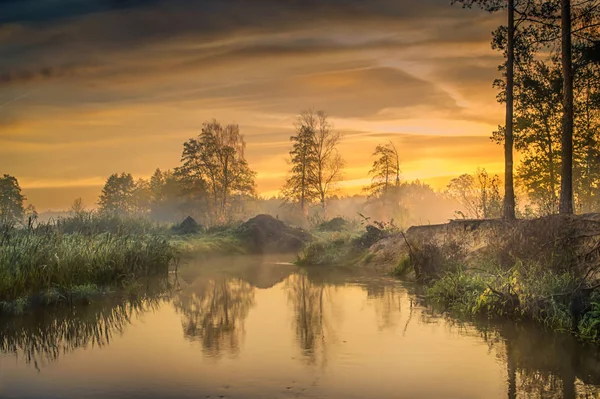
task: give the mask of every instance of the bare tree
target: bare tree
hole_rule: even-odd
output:
[[[309,170],[311,183],[318,195],[320,204],[322,208],[324,216],[326,216],[326,200],[330,193],[335,188],[335,184],[341,180],[344,162],[338,151],[337,147],[341,139],[340,133],[333,130],[333,126],[328,120],[327,114],[323,111],[317,111],[310,110],[303,112],[300,116],[300,121],[304,126],[309,126],[313,134],[313,144],[315,148],[315,167]]]

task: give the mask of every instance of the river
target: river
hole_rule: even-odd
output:
[[[582,346],[569,336],[549,333],[537,328],[511,323],[465,322],[438,314],[421,305],[413,285],[353,269],[299,269],[285,262],[285,258],[236,258],[212,262],[190,261],[169,277],[170,289],[133,302],[109,298],[81,306],[40,311],[0,322],[0,398],[311,398],[585,398],[600,397],[600,358],[595,348]]]

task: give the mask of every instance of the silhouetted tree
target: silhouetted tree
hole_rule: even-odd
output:
[[[314,132],[310,126],[299,124],[296,135],[289,138],[293,144],[290,153],[291,168],[290,173],[282,190],[282,194],[286,202],[299,205],[303,217],[308,216],[308,206],[319,198],[319,194],[311,180],[318,157],[316,151],[314,143]]]
[[[100,211],[113,214],[126,214],[134,212],[136,204],[134,195],[135,189],[135,183],[132,175],[128,173],[122,173],[109,176],[102,190],[99,200],[99,205]]]
[[[466,218],[496,218],[502,216],[502,202],[500,194],[500,179],[498,175],[490,176],[485,169],[478,169],[475,175],[464,174],[451,180],[447,187],[446,192],[449,196],[458,202],[464,209],[456,213]]]
[[[563,80],[563,107],[562,150],[561,189],[560,196],[560,214],[573,214],[573,135],[574,113],[573,86],[572,49],[571,26],[571,0],[561,0],[561,31],[562,35],[561,40],[561,56]]]
[[[337,147],[341,139],[340,134],[333,131],[333,127],[324,111],[306,110],[299,115],[296,125],[296,135],[289,138],[293,145],[290,153],[291,171],[282,190],[285,200],[290,203],[298,204],[304,218],[308,213],[307,206],[314,202],[318,202],[322,209],[323,215],[326,216],[327,201],[337,182],[341,181],[344,162],[338,151]]]
[[[400,186],[400,164],[398,152],[394,144],[391,142],[384,145],[378,145],[372,155],[375,159],[369,174],[372,178],[371,184],[365,189],[369,197],[378,199],[383,203],[385,207],[389,206],[393,201],[397,200],[398,189]]]
[[[506,39],[505,52],[506,61],[504,68],[506,82],[505,89],[506,116],[505,125],[503,129],[504,134],[505,160],[505,184],[504,207],[503,214],[506,219],[515,219],[515,201],[513,175],[513,132],[514,88],[515,54],[515,40],[516,24],[515,19],[516,3],[522,3],[524,8],[529,7],[530,0],[505,0],[453,0],[453,3],[460,3],[465,7],[471,8],[474,4],[489,12],[494,12],[506,9],[507,13]]]
[[[23,221],[24,211],[25,213],[24,205],[25,197],[22,195],[18,180],[14,177],[5,173],[0,179],[0,222],[10,223]]]
[[[193,188],[200,194],[207,194],[213,223],[222,223],[231,218],[230,209],[232,197],[242,195],[250,197],[255,196],[255,172],[250,169],[244,156],[245,142],[238,125],[231,124],[224,127],[217,121],[203,123],[202,131],[197,138],[193,138],[184,143],[182,158],[183,165],[177,171],[182,180],[189,188]]]

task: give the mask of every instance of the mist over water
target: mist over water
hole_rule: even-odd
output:
[[[500,398],[533,397],[556,398],[596,397],[600,391],[600,360],[595,351],[579,344],[571,338],[522,325],[485,322],[467,323],[441,316],[419,304],[416,287],[354,269],[300,269],[288,263],[288,257],[243,257],[210,262],[188,261],[170,281],[170,289],[154,284],[147,287],[156,294],[131,302],[113,299],[95,301],[86,306],[45,311],[3,321],[0,327],[0,396],[26,398],[269,398]]]

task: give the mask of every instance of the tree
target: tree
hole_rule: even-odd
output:
[[[27,219],[28,219],[28,223],[30,224],[37,220],[39,215],[34,205],[33,204],[29,204],[25,209],[24,214]]]
[[[502,216],[502,202],[500,194],[500,179],[498,175],[490,176],[485,169],[478,169],[475,175],[465,174],[451,180],[447,187],[446,192],[448,196],[456,201],[462,206],[463,210],[455,212],[465,218],[473,218],[477,219],[486,218],[496,218]]]
[[[142,214],[146,214],[150,212],[151,207],[152,203],[152,198],[149,181],[140,177],[135,183],[134,189],[132,194],[133,196],[133,207],[134,212]]]
[[[400,164],[398,151],[393,143],[389,142],[388,144],[377,146],[372,156],[376,158],[369,173],[372,178],[370,185],[364,188],[367,193],[369,200],[375,200],[379,201],[383,209],[385,219],[389,210],[396,214],[399,210],[399,199],[398,197],[400,185]]]
[[[202,131],[197,138],[193,138],[184,143],[182,158],[183,165],[178,169],[177,173],[189,188],[193,188],[201,195],[207,194],[206,200],[210,207],[210,212],[213,223],[222,223],[231,218],[230,210],[232,198],[236,196],[255,197],[255,172],[250,169],[244,155],[246,142],[240,133],[238,125],[231,124],[224,127],[217,121],[203,123]]]
[[[133,212],[136,206],[134,194],[135,190],[135,183],[132,175],[128,173],[122,173],[109,176],[102,190],[99,200],[100,211],[103,212],[113,214],[128,214]]]
[[[562,150],[561,187],[560,198],[560,214],[573,214],[573,125],[574,115],[573,84],[571,21],[571,0],[561,0],[561,14],[562,52],[561,56],[563,79],[563,107]]]
[[[83,200],[80,196],[73,201],[73,202],[69,210],[71,214],[76,215],[82,215],[85,211],[85,205],[83,204]]]
[[[400,168],[399,155],[394,143],[390,142],[385,145],[378,145],[372,155],[376,158],[369,173],[372,177],[371,185],[365,188],[370,197],[376,197],[381,198],[385,202],[393,195],[394,189],[400,186]]]
[[[22,195],[18,180],[14,177],[5,173],[0,179],[0,222],[7,223],[19,222],[22,221],[25,212],[24,205],[25,197]]]
[[[314,130],[309,126],[300,123],[297,127],[297,132],[295,136],[291,136],[290,140],[293,144],[290,153],[291,170],[284,186],[282,190],[282,194],[286,202],[299,205],[303,217],[308,216],[308,206],[319,198],[319,194],[312,181],[313,171],[318,159],[314,142]]]
[[[326,217],[326,201],[335,184],[341,180],[344,162],[337,149],[337,147],[341,139],[341,135],[333,130],[333,126],[328,122],[327,117],[324,111],[319,111],[315,112],[310,110],[303,112],[300,116],[300,120],[302,124],[309,127],[312,132],[315,149],[315,164],[314,168],[309,169],[310,175],[310,183],[314,186],[314,190],[318,193],[319,199],[323,212]]]
[[[305,218],[308,213],[308,206],[315,201],[319,203],[325,217],[327,200],[335,188],[336,183],[341,180],[344,162],[339,153],[337,147],[341,139],[341,135],[333,131],[333,127],[324,111],[306,110],[299,115],[296,125],[296,135],[289,137],[292,144],[290,155],[291,170],[282,191],[286,202],[298,204]]]
[[[513,175],[513,126],[514,120],[513,116],[514,106],[514,81],[515,59],[515,35],[517,23],[522,21],[515,22],[515,15],[516,9],[515,0],[507,0],[506,2],[502,0],[453,0],[453,3],[460,3],[465,7],[470,8],[474,5],[477,5],[483,9],[490,12],[495,12],[506,8],[507,12],[506,43],[505,49],[506,63],[504,67],[506,80],[505,91],[505,101],[506,107],[504,132],[505,164],[505,185],[504,208],[503,212],[504,218],[511,220],[515,219],[515,201]],[[526,3],[524,0],[520,3]]]
[[[517,171],[518,181],[531,200],[542,214],[552,214],[558,210],[558,189],[560,181],[561,122],[562,110],[560,105],[562,80],[560,69],[556,62],[545,63],[540,61],[531,61],[526,64],[521,64],[516,80],[515,111],[515,147],[521,154],[522,159]],[[493,138],[500,143],[504,139],[504,133],[495,131]]]

